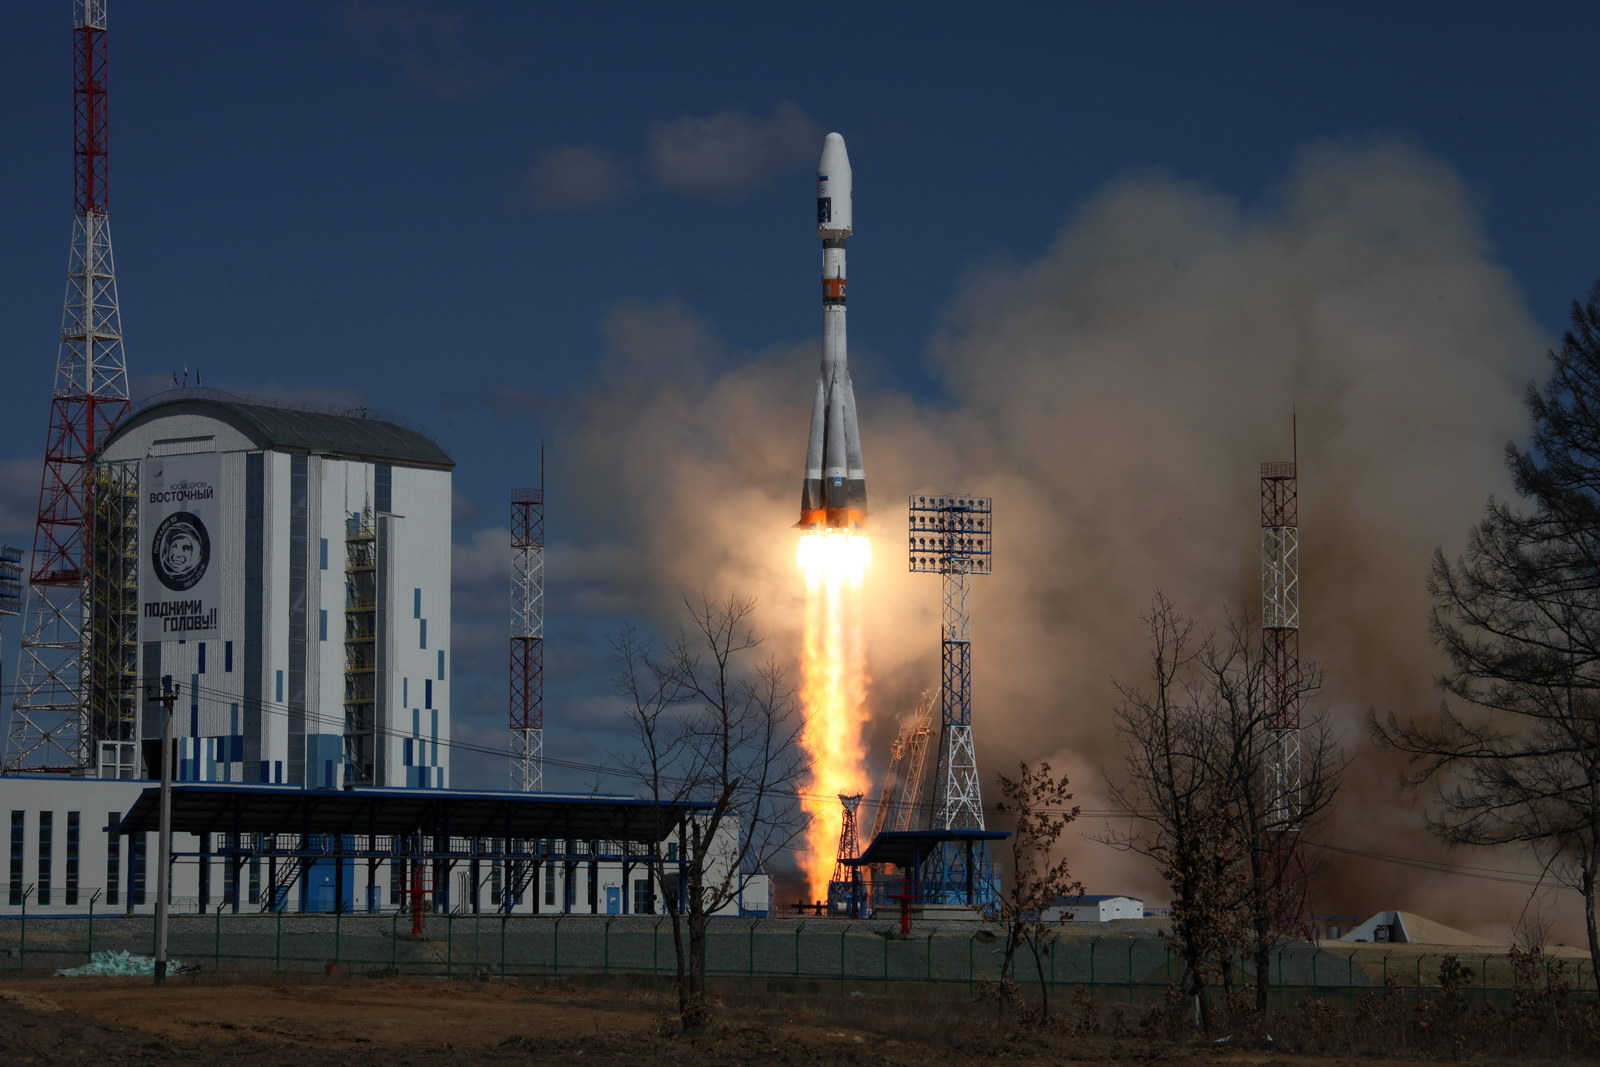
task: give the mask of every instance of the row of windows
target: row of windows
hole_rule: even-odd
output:
[[[32,901],[40,906],[49,906],[55,903],[54,867],[55,827],[54,811],[39,811],[37,819],[37,856]],[[13,906],[21,906],[28,896],[25,874],[26,811],[12,810],[10,814],[10,849],[8,877],[8,902]],[[80,812],[70,811],[66,813],[66,842],[64,903],[70,906],[79,904]]]

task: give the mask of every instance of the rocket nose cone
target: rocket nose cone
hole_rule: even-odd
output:
[[[843,137],[836,132],[828,134],[825,138],[817,175],[818,193],[818,235],[826,238],[846,238],[852,233],[852,206],[853,176]]]
[[[829,133],[825,139],[819,164],[819,174],[828,174],[848,170],[849,166],[848,154],[843,137],[837,133]]]

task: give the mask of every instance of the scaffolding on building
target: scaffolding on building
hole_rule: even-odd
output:
[[[131,779],[139,775],[138,608],[139,462],[96,463],[88,475],[89,530],[88,569],[85,578],[85,684],[89,742],[94,747],[96,772],[100,778]]]
[[[369,503],[346,519],[344,720],[343,757],[345,784],[372,785],[375,781],[375,754],[377,717],[378,599],[378,544],[376,516]]]
[[[21,596],[22,549],[0,544],[0,620],[18,615],[21,608]],[[3,666],[0,666],[0,681],[3,681]],[[3,637],[3,627],[0,627],[0,637]],[[0,692],[5,687],[0,684]]]

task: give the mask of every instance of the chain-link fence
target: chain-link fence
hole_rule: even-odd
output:
[[[331,965],[343,974],[473,977],[673,976],[675,965],[670,918],[646,916],[581,916],[427,915],[422,935],[412,934],[413,917],[402,914],[309,915],[277,912],[239,915],[221,911],[205,915],[174,915],[169,928],[169,958],[209,973],[325,974]],[[882,921],[782,918],[719,918],[711,921],[707,941],[707,974],[773,986],[785,981],[841,991],[914,982],[972,989],[999,976],[1003,961],[1004,932],[980,923],[941,923],[905,935]],[[1141,1001],[1181,978],[1182,965],[1151,930],[1128,936],[1092,933],[1070,926],[1037,966],[1026,948],[1019,950],[1014,974],[1025,990],[1042,980],[1054,987],[1090,986],[1098,998]],[[1389,984],[1416,989],[1436,988],[1445,953],[1406,946],[1315,946],[1295,941],[1276,948],[1272,958],[1272,984],[1281,989],[1353,997]],[[0,972],[47,972],[84,963],[95,952],[115,950],[150,956],[156,947],[153,916],[102,916],[0,919]],[[1504,953],[1452,953],[1466,969],[1460,984],[1468,995],[1510,990],[1512,968]],[[1575,992],[1594,991],[1594,977],[1586,960],[1567,960],[1563,976]]]

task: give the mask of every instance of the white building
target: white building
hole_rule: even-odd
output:
[[[147,697],[148,687],[170,677],[179,688],[174,717],[178,781],[285,784],[317,788],[370,785],[416,788],[448,788],[450,718],[451,460],[439,445],[416,430],[360,409],[343,413],[198,389],[179,389],[148,400],[121,423],[96,454],[88,633],[92,745],[101,778],[153,778],[159,774],[160,704]]]
[[[1139,919],[1144,917],[1144,907],[1142,901],[1127,896],[1111,895],[1087,895],[1060,898],[1044,910],[1043,917],[1046,921],[1104,922],[1125,919]]]

